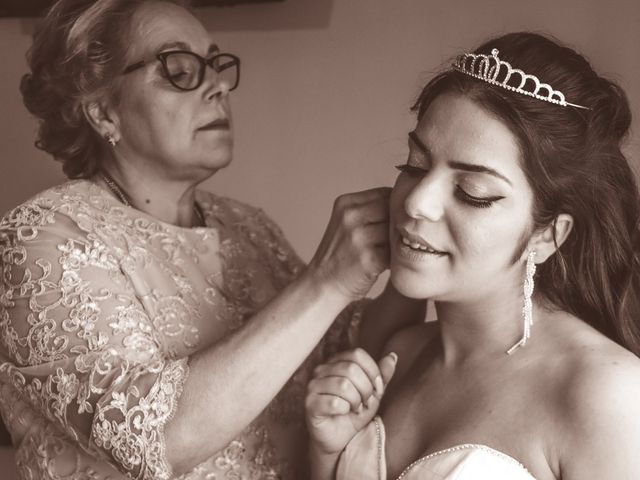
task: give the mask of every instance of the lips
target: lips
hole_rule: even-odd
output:
[[[224,130],[230,128],[230,124],[227,118],[220,118],[206,124],[197,129],[200,130]]]
[[[448,253],[437,248],[420,236],[409,231],[403,228],[398,228],[399,238],[403,246],[412,250],[412,251],[441,256],[449,255]]]

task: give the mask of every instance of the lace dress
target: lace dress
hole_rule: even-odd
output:
[[[398,476],[397,480],[536,480],[522,464],[510,456],[484,445],[472,444],[463,444],[424,455],[413,462]],[[385,456],[385,429],[381,418],[377,415],[373,421],[355,435],[342,453],[337,467],[336,480],[388,480]]]
[[[187,356],[236,330],[305,267],[281,235],[281,231],[261,210],[198,190],[196,198],[210,227],[188,229],[166,224],[118,202],[111,194],[88,180],[76,180],[48,190],[6,214],[0,222],[0,411],[13,439],[19,474],[23,479],[165,479],[173,477],[165,459],[163,428],[173,413],[188,373]],[[322,342],[274,400],[241,435],[182,479],[299,479],[304,456],[303,398],[310,367],[332,352],[347,347],[345,340],[359,314],[357,305],[344,313]]]

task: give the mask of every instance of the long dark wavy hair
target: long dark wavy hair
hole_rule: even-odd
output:
[[[70,178],[89,178],[99,170],[99,154],[104,142],[85,119],[82,107],[82,102],[105,98],[118,99],[117,79],[125,66],[130,19],[141,4],[157,0],[58,0],[48,11],[35,34],[32,45],[27,56],[30,72],[22,77],[20,88],[25,106],[40,121],[36,147],[49,153],[63,164],[63,172]],[[185,7],[189,6],[189,1],[167,0]]]
[[[598,75],[586,59],[575,51],[543,35],[521,32],[508,34],[485,42],[473,53],[489,55],[495,47],[501,59],[563,92],[568,102],[589,107],[588,110],[558,105],[519,94],[472,77],[453,69],[439,74],[425,86],[413,108],[420,119],[433,100],[444,93],[459,93],[474,101],[506,124],[519,141],[523,170],[534,193],[533,222],[536,229],[551,225],[560,213],[570,214],[574,220],[573,230],[557,252],[538,268],[535,288],[558,307],[582,319],[640,357],[640,233],[640,201],[635,176],[620,148],[631,124],[631,112],[625,93],[618,85]]]

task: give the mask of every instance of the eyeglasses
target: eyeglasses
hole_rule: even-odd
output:
[[[239,85],[240,60],[237,56],[226,53],[220,53],[205,59],[196,53],[185,50],[173,50],[159,53],[152,60],[143,60],[128,66],[124,69],[123,74],[127,74],[142,67],[152,61],[156,60],[160,61],[164,74],[170,83],[178,89],[185,91],[195,90],[201,86],[204,79],[206,66],[211,67],[216,73],[216,81],[220,84],[225,83],[228,87],[228,91],[234,90]]]

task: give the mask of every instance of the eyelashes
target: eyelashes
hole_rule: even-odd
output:
[[[458,185],[456,185],[456,196],[462,201],[474,207],[479,208],[488,208],[492,206],[494,202],[504,198],[505,197],[499,196],[490,197],[482,198],[473,196],[469,194],[465,191]]]
[[[493,204],[493,203],[506,197],[503,196],[481,197],[476,197],[466,192],[460,185],[456,185],[455,196],[462,202],[475,208],[490,208]],[[395,166],[396,169],[414,179],[419,179],[428,173],[427,169],[405,164]]]

